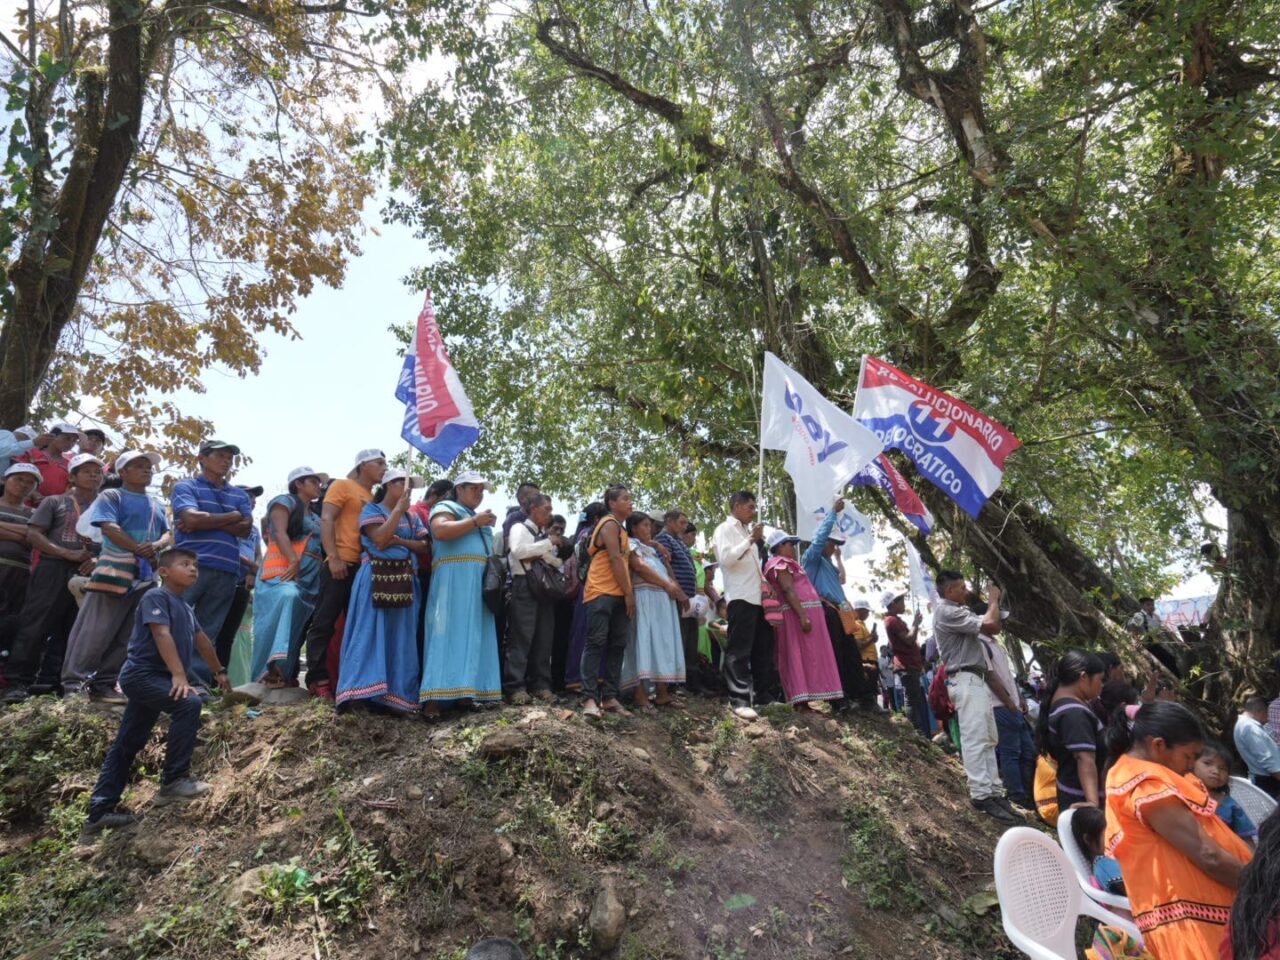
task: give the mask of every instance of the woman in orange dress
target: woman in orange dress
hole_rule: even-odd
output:
[[[1201,750],[1204,734],[1197,717],[1180,704],[1160,700],[1141,707],[1130,727],[1123,714],[1108,730],[1108,746],[1115,760],[1106,777],[1106,852],[1119,861],[1135,921],[1150,952],[1157,960],[1217,960],[1242,868],[1251,858],[1250,848],[1215,813],[1216,803],[1197,779],[1187,776]]]

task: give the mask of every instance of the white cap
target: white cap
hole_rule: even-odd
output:
[[[385,459],[385,454],[382,450],[374,448],[368,448],[360,451],[356,456],[353,464],[354,468],[358,468],[363,464],[367,462],[379,459]]]
[[[882,593],[881,600],[881,608],[887,610],[898,598],[907,596],[908,591],[893,589],[887,589]]]
[[[34,476],[38,479],[42,479],[43,476],[38,468],[34,464],[23,462],[13,464],[6,469],[3,477],[25,474],[29,474]]]
[[[384,474],[380,482],[384,487],[390,483],[407,479],[407,472],[398,468],[389,468]]]
[[[80,467],[88,463],[96,463],[100,466],[105,466],[102,460],[93,454],[85,453],[80,453],[70,459],[68,466],[68,472],[73,473]]]
[[[287,482],[290,483],[305,477],[311,476],[319,478],[319,473],[310,467],[305,465],[296,467],[289,472],[287,476]]]
[[[48,432],[51,434],[75,434],[78,436],[83,436],[82,431],[76,426],[66,421],[59,421],[50,426]]]
[[[160,465],[160,456],[154,452],[135,450],[130,450],[122,453],[114,460],[114,469],[116,473],[120,472],[132,461],[140,457],[148,458],[154,469]]]
[[[39,428],[30,424],[24,424],[14,429],[13,433],[16,435],[21,435],[28,439],[33,439],[38,436],[41,432]]]
[[[458,475],[453,481],[454,485],[457,486],[468,484],[475,484],[483,486],[485,489],[492,490],[492,483],[485,478],[479,471],[469,470]]]
[[[851,605],[854,610],[864,609],[870,611],[871,607],[870,601],[864,596],[857,596],[853,601]]]
[[[785,542],[799,542],[799,537],[789,534],[785,531],[781,530],[775,530],[768,535],[766,542],[768,547],[772,551],[778,546]]]

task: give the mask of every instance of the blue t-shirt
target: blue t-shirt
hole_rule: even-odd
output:
[[[238,512],[245,516],[252,516],[251,502],[247,492],[225,482],[217,487],[202,476],[181,481],[174,486],[171,502],[176,527],[183,511],[192,509],[212,514]],[[240,539],[225,529],[184,532],[179,528],[176,534],[175,545],[195,552],[201,567],[235,574],[240,572]]]
[[[99,528],[108,523],[114,523],[138,543],[153,542],[161,537],[168,529],[163,507],[148,494],[129,491],[123,488],[116,488],[101,492],[93,504],[92,525]],[[126,560],[131,563],[135,560],[132,555],[122,550],[104,536],[101,556],[105,560]],[[138,582],[151,579],[152,569],[148,560],[137,559],[139,569]]]
[[[121,671],[122,676],[127,672],[138,672],[168,676],[170,672],[159,652],[150,629],[150,624],[163,624],[168,626],[184,669],[189,669],[194,653],[196,635],[201,631],[193,610],[180,596],[160,587],[153,587],[144,594],[138,606],[125,664]]]
[[[1258,835],[1258,829],[1246,812],[1228,793],[1217,801],[1216,814],[1222,820],[1239,836],[1244,839],[1252,839]]]

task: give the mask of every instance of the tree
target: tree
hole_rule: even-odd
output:
[[[447,24],[412,41],[458,59],[453,88],[429,90],[385,131],[382,158],[421,193],[396,210],[453,255],[447,266],[428,271],[450,318],[450,296],[473,306],[454,317],[455,356],[505,422],[480,452],[490,467],[547,465],[552,450],[579,472],[601,462],[653,478],[659,493],[715,495],[686,481],[716,463],[732,478],[750,477],[757,398],[751,388],[762,350],[774,349],[832,396],[847,400],[860,352],[881,353],[1002,418],[1033,443],[1013,463],[1007,497],[974,523],[953,510],[940,513],[954,547],[1014,584],[1034,637],[1116,638],[1104,613],[1128,608],[1188,535],[1186,457],[1137,433],[1153,408],[1182,403],[1148,370],[1146,353],[1117,357],[1108,338],[1086,328],[1097,310],[1064,270],[1038,275],[982,176],[995,177],[1006,151],[984,133],[980,100],[952,109],[942,133],[934,134],[932,108],[881,84],[894,62],[881,12],[795,3],[668,4],[648,13],[624,5],[560,3],[495,23],[458,4]],[[981,40],[973,39],[966,83],[978,90],[983,79]],[[1064,311],[1082,316],[1079,326],[1054,333]],[[534,385],[550,402],[520,403]],[[502,289],[496,305],[481,294],[492,285]]]
[[[147,393],[201,388],[202,371],[218,363],[241,375],[258,369],[261,333],[295,334],[287,317],[317,281],[336,285],[355,246],[361,207],[372,179],[356,160],[359,135],[354,108],[377,75],[374,62],[362,49],[358,18],[375,10],[346,4],[227,0],[210,3],[61,0],[46,9],[28,5],[16,41],[1,33],[8,62],[6,200],[0,222],[0,246],[10,281],[0,299],[0,424],[11,427],[27,418],[34,402],[63,411],[74,396],[99,398],[98,416],[127,433],[147,434],[163,425],[177,442],[198,438],[203,424]]]

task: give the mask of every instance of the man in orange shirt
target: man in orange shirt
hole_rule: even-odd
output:
[[[306,639],[306,682],[313,695],[329,700],[333,700],[333,683],[328,671],[327,654],[339,618],[346,610],[350,597],[352,582],[360,561],[359,517],[364,505],[372,501],[372,488],[381,480],[387,469],[385,454],[380,450],[371,448],[360,451],[355,458],[355,465],[346,478],[335,480],[326,493],[321,515],[321,543],[327,560],[321,568],[317,603]]]

